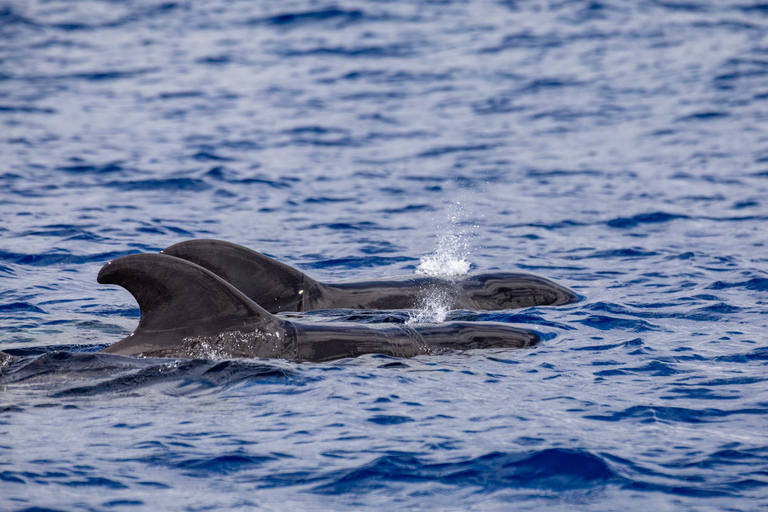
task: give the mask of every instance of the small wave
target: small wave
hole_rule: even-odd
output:
[[[189,178],[172,178],[168,179],[153,179],[125,181],[115,181],[104,184],[106,187],[115,188],[125,191],[202,191],[212,188],[209,185],[201,180]]]
[[[216,154],[210,151],[201,150],[191,157],[198,161],[204,162],[213,161],[233,161],[234,159]]]
[[[364,19],[365,15],[363,11],[356,9],[350,10],[346,10],[335,8],[300,12],[290,12],[282,13],[269,17],[252,19],[246,22],[249,25],[269,25],[284,28],[290,28],[302,26],[310,24],[319,24],[330,21],[335,21],[337,27],[354,23]]]
[[[222,392],[235,386],[245,386],[268,383],[284,383],[292,380],[296,375],[293,370],[279,365],[246,360],[213,361],[200,359],[184,361],[153,358],[138,358],[102,353],[58,351],[24,357],[24,350],[7,350],[13,355],[21,358],[10,363],[0,374],[0,385],[48,388],[54,398],[73,398],[132,393],[150,388],[160,387],[165,394],[188,396],[212,392]],[[88,350],[88,346],[71,346],[75,349]]]
[[[756,277],[746,281],[740,282],[731,282],[717,281],[708,287],[708,289],[719,290],[733,288],[741,288],[758,291],[768,291],[768,278]]]
[[[86,163],[79,159],[75,159],[72,165],[64,166],[60,166],[56,168],[57,170],[74,174],[96,174],[119,173],[131,170],[119,164],[121,162],[113,162],[102,165],[91,165]]]
[[[276,457],[268,456],[255,456],[237,452],[234,453],[222,455],[211,458],[202,458],[185,460],[175,465],[180,469],[189,473],[193,476],[204,476],[210,474],[221,475],[225,475],[245,470],[250,470],[256,467],[262,466],[264,463],[274,461]]]
[[[575,320],[586,326],[594,328],[602,331],[623,330],[631,332],[643,332],[660,330],[660,327],[645,321],[637,319],[620,318],[607,315],[595,315],[588,316],[582,320]]]
[[[339,46],[327,47],[323,46],[305,49],[289,48],[275,52],[284,57],[337,56],[341,57],[358,58],[398,58],[411,57],[417,53],[416,45],[401,43],[396,44],[364,46]]]
[[[678,219],[685,219],[689,217],[683,215],[679,215],[662,212],[654,212],[650,213],[644,213],[629,217],[620,217],[607,221],[608,226],[616,228],[632,228],[642,224],[650,224],[663,223]]]
[[[172,395],[194,396],[203,393],[223,391],[236,385],[246,385],[250,383],[268,381],[284,382],[295,375],[292,371],[275,365],[241,360],[215,361],[197,359],[181,361],[155,360],[153,365],[128,374],[124,374],[100,383],[71,388],[61,391],[54,396],[61,398],[66,397],[85,397],[106,394],[117,394],[135,392],[139,390],[162,385],[165,393]]]
[[[42,108],[24,105],[20,106],[8,105],[0,105],[0,113],[15,113],[38,114],[53,114],[58,112],[54,109],[50,108]]]
[[[447,146],[435,148],[420,153],[415,157],[420,158],[427,158],[441,156],[448,154],[463,152],[484,151],[492,149],[498,146],[497,144],[477,144],[479,145],[455,146]]]
[[[598,421],[615,422],[630,419],[636,420],[642,423],[664,423],[668,424],[685,423],[692,424],[718,422],[724,418],[735,415],[765,415],[766,411],[761,408],[747,408],[728,410],[713,408],[700,409],[677,407],[647,406],[633,406],[621,411],[617,411],[602,415],[588,415],[584,418]]]
[[[536,35],[526,31],[521,33],[508,35],[498,44],[494,46],[484,48],[479,50],[479,54],[497,53],[509,50],[524,49],[548,49],[562,46],[564,42],[563,40],[554,35]]]
[[[323,224],[314,224],[308,227],[311,229],[321,228],[322,227],[334,230],[349,231],[360,231],[379,230],[386,229],[376,222],[364,221],[362,222],[339,222]]]
[[[18,312],[47,314],[47,312],[43,310],[32,304],[24,302],[14,302],[16,303],[4,304],[0,304],[0,310],[4,313],[20,313]]]
[[[238,185],[265,185],[277,189],[291,188],[293,182],[298,180],[288,177],[281,177],[278,179],[272,179],[269,175],[260,173],[251,174],[246,177],[240,177],[238,172],[223,166],[216,166],[207,171],[204,176],[208,178],[226,183]]]
[[[428,463],[408,454],[393,454],[383,456],[366,465],[338,475],[330,475],[332,482],[314,488],[314,492],[326,494],[358,493],[381,487],[383,482],[432,482],[455,486],[474,486],[490,492],[513,488],[546,488],[556,490],[573,490],[589,487],[598,483],[621,482],[622,478],[612,470],[608,464],[596,455],[578,450],[547,449],[528,454],[505,453],[493,452],[470,460],[444,463]]]
[[[721,119],[729,116],[729,114],[725,112],[709,111],[699,112],[695,113],[685,116],[680,117],[676,120],[677,122],[698,121],[708,121],[712,120]]]
[[[366,420],[379,425],[397,425],[409,422],[413,422],[414,420],[406,416],[394,415],[376,415]]]
[[[99,253],[88,255],[78,255],[60,250],[55,250],[52,252],[35,254],[15,253],[0,250],[0,261],[4,261],[21,265],[40,266],[65,265],[68,264],[81,264],[97,262],[101,263],[112,260],[125,255],[131,254],[137,252],[134,250],[118,251]]]

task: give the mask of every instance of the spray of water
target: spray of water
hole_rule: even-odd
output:
[[[435,252],[429,255],[422,257],[419,266],[415,269],[415,273],[436,277],[456,277],[466,275],[470,267],[470,263],[467,259],[469,255],[469,247],[468,238],[470,234],[465,227],[461,224],[466,214],[460,202],[448,204],[448,225],[441,227]]]
[[[447,315],[450,310],[450,298],[445,295],[441,290],[435,289],[430,289],[425,291],[419,302],[417,309],[410,313],[410,317],[406,323],[408,325],[414,324],[435,323],[441,323],[445,321]]]
[[[462,223],[466,216],[464,208],[460,202],[448,204],[447,213],[448,221],[447,225],[441,226],[436,249],[432,254],[422,257],[415,273],[432,277],[457,278],[467,274],[471,265],[468,259],[470,253],[468,240],[472,233]],[[418,309],[412,312],[406,324],[433,323],[442,323],[451,309],[451,299],[444,289],[430,287],[424,290],[418,305]]]

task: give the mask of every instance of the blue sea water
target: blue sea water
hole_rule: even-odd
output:
[[[22,358],[0,373],[0,510],[206,510],[761,510],[768,506],[768,255],[768,4],[752,0],[295,1],[9,0],[0,3],[0,348]],[[106,261],[133,252],[153,252],[190,238],[218,238],[246,245],[325,280],[409,274],[429,255],[448,244],[477,271],[497,269],[536,272],[573,288],[583,300],[564,307],[492,312],[448,312],[448,319],[491,320],[526,325],[546,335],[533,349],[472,351],[404,360],[376,355],[320,364],[259,360],[167,361],[95,354],[135,329],[139,310],[127,291],[96,284],[95,275]],[[303,315],[305,321],[407,322],[415,312],[328,311]]]

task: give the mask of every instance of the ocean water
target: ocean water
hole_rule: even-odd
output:
[[[768,255],[768,4],[753,0],[285,1],[7,0],[0,2],[0,348],[21,358],[0,372],[0,510],[208,510],[761,510],[768,506]],[[583,300],[570,306],[491,312],[445,311],[432,299],[420,311],[330,311],[300,315],[307,322],[399,322],[460,319],[511,322],[538,330],[547,338],[533,349],[473,351],[403,360],[375,355],[321,364],[271,360],[167,361],[95,354],[135,329],[139,310],[126,290],[96,284],[96,272],[109,260],[133,252],[153,252],[190,238],[219,238],[251,247],[326,281],[415,273],[504,270],[536,272],[574,289]]]

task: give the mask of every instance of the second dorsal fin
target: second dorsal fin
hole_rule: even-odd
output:
[[[178,257],[204,267],[233,285],[252,300],[270,312],[289,311],[302,311],[300,306],[304,293],[316,288],[318,283],[298,270],[245,247],[224,241],[201,239],[178,243],[164,250],[163,254]]]
[[[231,285],[209,271],[188,261],[162,254],[136,254],[122,257],[110,262],[100,270],[97,281],[102,284],[115,284],[123,287],[131,293],[139,304],[141,315],[138,327],[131,336],[110,347],[105,351],[130,355],[150,352],[178,342],[185,337],[216,335],[224,330],[263,331],[279,331],[284,323],[263,309]]]

